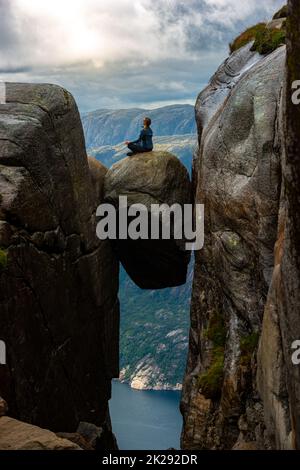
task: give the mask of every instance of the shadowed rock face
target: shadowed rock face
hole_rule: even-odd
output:
[[[171,206],[176,203],[182,205],[190,202],[190,183],[187,170],[175,156],[166,152],[149,152],[126,158],[112,166],[105,178],[105,200],[118,208],[119,196],[128,196],[128,206],[138,203],[143,205],[150,209],[151,204],[167,204]],[[145,289],[157,289],[181,285],[186,282],[187,269],[190,257],[190,252],[186,251],[183,240],[133,240],[129,239],[125,240],[118,239],[112,242],[121,262],[129,275],[138,286]],[[150,215],[148,214],[148,219],[150,227]]]
[[[281,313],[280,317],[283,333],[283,346],[285,359],[288,369],[288,387],[292,428],[292,438],[294,447],[300,450],[300,367],[293,364],[291,360],[291,342],[300,339],[300,132],[300,105],[294,105],[291,99],[293,82],[300,79],[300,64],[299,60],[300,48],[300,3],[296,0],[289,0],[288,5],[289,9],[288,32],[288,48],[286,98],[286,117],[285,121],[286,127],[286,159],[284,163],[285,193],[287,204],[286,231],[284,253],[282,263],[282,274],[284,293],[281,299],[280,307]]]
[[[80,446],[69,440],[62,438],[47,430],[21,422],[9,417],[0,417],[0,450],[49,450],[55,450],[53,451],[66,450],[71,451],[78,450],[82,450]]]
[[[265,58],[249,52],[249,45],[231,56],[221,67],[206,90],[199,95],[196,106],[200,143],[194,164],[195,201],[205,205],[205,248],[196,254],[193,294],[192,298],[190,343],[187,371],[184,383],[181,407],[184,419],[181,447],[193,449],[244,448],[250,443],[255,447],[264,448],[271,445],[264,435],[263,407],[256,390],[256,363],[255,356],[267,296],[274,264],[273,250],[277,236],[278,213],[281,185],[281,165],[282,145],[279,127],[280,113],[280,97],[284,76],[285,50],[284,46]]]
[[[0,333],[7,346],[7,366],[0,366],[0,394],[9,402],[10,414],[25,421],[56,431],[75,431],[80,420],[106,426],[108,401],[111,393],[111,378],[118,376],[118,347],[119,311],[117,295],[118,285],[118,263],[108,242],[101,242],[96,236],[96,208],[101,201],[103,175],[106,170],[91,160],[89,170],[79,113],[71,95],[59,87],[47,85],[8,84],[7,89],[7,104],[0,106],[0,245],[2,256],[0,271]]]
[[[287,24],[287,63],[285,92],[283,96],[283,121],[285,140],[285,150],[282,161],[282,172],[283,176],[278,234],[275,252],[275,268],[273,273],[272,282],[265,310],[262,335],[258,357],[258,385],[264,404],[267,431],[276,447],[282,449],[300,449],[300,367],[292,362],[292,344],[300,338],[300,210],[299,206],[300,196],[300,106],[292,103],[292,83],[300,78],[300,65],[299,61],[300,47],[300,3],[296,0],[290,0],[288,5],[289,11],[289,16]]]

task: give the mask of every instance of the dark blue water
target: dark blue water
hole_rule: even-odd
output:
[[[123,384],[117,381],[113,381],[112,392],[112,398],[110,401],[110,409],[113,431],[116,436],[120,450],[161,450],[171,448],[180,449],[180,436],[182,424],[182,418],[179,410],[180,392],[176,391],[147,391],[133,390],[127,384]]]

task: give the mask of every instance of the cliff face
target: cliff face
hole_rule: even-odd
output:
[[[195,156],[193,176],[196,202],[204,202],[206,209],[206,239],[204,251],[197,253],[194,278],[189,355],[181,405],[184,419],[182,442],[183,448],[300,449],[300,368],[292,362],[293,343],[300,340],[300,243],[299,236],[300,140],[299,136],[300,107],[291,100],[295,89],[292,85],[300,76],[299,54],[300,50],[300,2],[289,0],[289,16],[287,22],[287,60],[284,46],[267,56],[252,55],[248,45],[233,54],[220,68],[207,88],[198,97],[196,110],[199,138],[199,149]]]
[[[184,239],[175,239],[174,234],[170,240],[157,235],[157,239],[151,237],[152,220],[156,220],[158,226],[171,229],[169,234],[173,234],[174,222],[163,219],[159,211],[150,213],[151,205],[159,205],[166,204],[170,207],[177,203],[182,208],[184,204],[189,203],[191,192],[189,175],[182,163],[173,155],[167,152],[151,151],[126,158],[114,164],[107,173],[105,179],[104,195],[105,201],[112,203],[118,210],[118,219],[124,218],[124,213],[128,221],[128,227],[132,223],[135,216],[139,214],[139,223],[136,229],[142,237],[135,239],[131,238],[125,239],[118,239],[112,242],[116,252],[125,269],[133,281],[142,289],[159,289],[186,284],[187,270],[190,259],[190,252],[185,249]],[[136,213],[127,216],[124,210],[119,205],[119,197],[126,197],[128,201],[128,206],[141,203],[148,211],[139,210],[141,214]],[[144,229],[139,225],[144,219],[149,226]]]
[[[152,119],[153,123],[152,128],[155,136],[175,136],[187,134],[195,134],[196,128],[194,116],[193,106],[189,105],[172,105],[150,110],[135,108],[115,110],[110,110],[104,109],[86,113],[82,115],[82,120],[86,138],[86,144],[88,149],[104,146],[113,146],[121,143],[127,140],[135,140],[139,134],[143,120],[146,115]]]
[[[0,270],[0,334],[7,347],[7,366],[0,366],[0,393],[8,402],[11,416],[56,431],[75,431],[80,420],[109,428],[108,403],[111,392],[111,378],[119,376],[118,361],[119,309],[117,296],[118,284],[118,263],[108,242],[101,242],[96,238],[95,209],[101,202],[105,169],[98,163],[91,160],[89,169],[79,113],[71,95],[59,87],[48,85],[7,84],[7,103],[0,108],[0,244],[2,259]]]
[[[273,445],[264,431],[263,407],[256,385],[256,351],[262,327],[263,316],[274,264],[273,250],[277,236],[278,215],[281,186],[281,159],[283,151],[280,115],[280,100],[284,75],[285,48],[281,47],[266,57],[250,51],[250,44],[231,55],[220,68],[207,88],[199,95],[196,106],[196,114],[199,136],[199,148],[195,156],[193,173],[195,196],[195,202],[205,204],[205,245],[203,250],[196,253],[196,258],[191,313],[191,325],[189,355],[181,405],[184,419],[182,446],[186,448],[267,448]]]

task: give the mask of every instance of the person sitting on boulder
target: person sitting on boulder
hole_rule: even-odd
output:
[[[153,132],[150,126],[151,124],[151,120],[149,117],[145,117],[143,123],[144,125],[139,137],[137,140],[132,142],[128,141],[125,142],[125,145],[127,145],[130,151],[130,152],[126,155],[131,156],[138,153],[149,152],[153,150],[153,142],[152,140]]]

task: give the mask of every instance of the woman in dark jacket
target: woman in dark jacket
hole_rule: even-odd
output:
[[[131,156],[137,153],[149,152],[153,150],[153,140],[152,142],[153,133],[151,127],[150,128],[151,123],[151,119],[147,117],[145,117],[143,122],[144,126],[140,134],[139,138],[135,141],[131,142],[127,141],[125,143],[128,147],[130,151],[130,152],[126,155]]]

